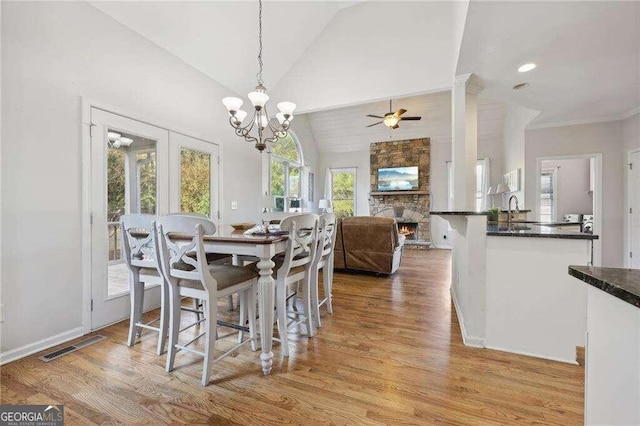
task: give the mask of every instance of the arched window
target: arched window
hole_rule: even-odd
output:
[[[292,212],[301,211],[302,201],[302,184],[301,184],[303,161],[300,145],[293,135],[290,132],[287,137],[280,139],[272,145],[270,161],[270,193],[274,198],[274,211],[287,212]]]

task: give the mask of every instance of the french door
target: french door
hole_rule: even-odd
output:
[[[220,217],[219,210],[219,151],[217,145],[198,139],[176,133],[170,131],[170,161],[171,173],[170,189],[171,197],[170,212],[184,212],[204,214],[218,226]]]
[[[129,284],[129,271],[122,257],[120,218],[122,214],[137,213],[161,215],[169,212],[169,134],[167,130],[91,107],[91,211],[92,215],[91,232],[91,286],[92,302],[91,329],[94,330],[128,317],[130,313]],[[146,311],[160,305],[160,286],[147,287],[143,304]]]

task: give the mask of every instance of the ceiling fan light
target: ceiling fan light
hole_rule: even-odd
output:
[[[399,117],[393,114],[388,114],[390,115],[385,116],[383,120],[383,123],[388,127],[392,128],[398,125],[399,120],[401,119]]]
[[[230,114],[233,115],[239,110],[243,103],[242,99],[235,97],[226,97],[222,99],[222,101],[225,106]]]
[[[277,106],[281,113],[285,116],[290,115],[288,116],[292,116],[294,111],[296,108],[296,104],[291,102],[281,102],[277,104]]]
[[[269,97],[265,92],[259,91],[249,92],[248,96],[253,105],[255,109],[259,110],[263,108],[266,103],[269,99]]]

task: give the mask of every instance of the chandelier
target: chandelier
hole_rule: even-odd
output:
[[[240,109],[243,103],[242,99],[235,97],[225,97],[222,101],[230,114],[229,122],[234,129],[237,136],[242,137],[248,142],[255,143],[255,148],[261,152],[267,147],[267,143],[272,143],[287,136],[290,124],[296,105],[291,102],[281,102],[277,104],[279,111],[275,116],[280,125],[274,125],[269,117],[266,107],[269,97],[266,92],[262,76],[263,68],[262,51],[263,47],[262,38],[262,0],[259,0],[259,52],[257,58],[259,66],[259,70],[256,76],[258,84],[254,91],[249,93],[248,97],[254,108],[253,118],[243,127],[242,125],[248,113]]]

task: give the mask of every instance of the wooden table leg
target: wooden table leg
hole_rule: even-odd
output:
[[[273,326],[273,317],[275,298],[275,282],[272,277],[272,273],[275,263],[271,260],[274,251],[272,245],[265,246],[258,265],[260,277],[258,281],[259,312],[260,334],[262,352],[260,357],[262,364],[263,374],[267,375],[271,372],[273,355],[272,348]]]

